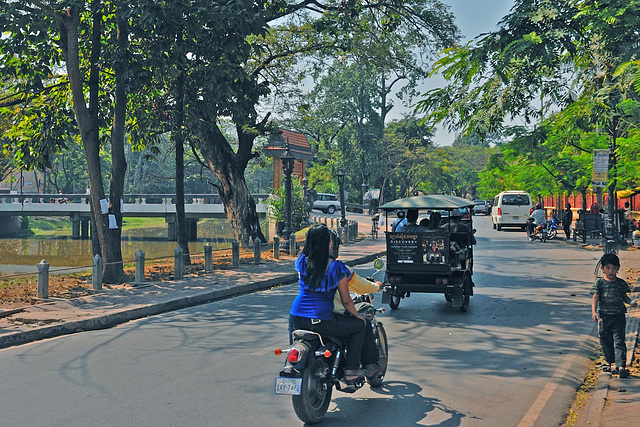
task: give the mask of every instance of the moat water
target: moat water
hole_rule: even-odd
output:
[[[91,240],[75,240],[68,237],[55,237],[41,238],[0,238],[0,276],[37,272],[37,264],[43,260],[50,264],[50,270],[91,267],[92,263]],[[177,244],[167,240],[167,231],[166,227],[124,230],[121,245],[124,261],[135,261],[135,253],[140,250],[144,251],[146,259],[165,257],[172,257]],[[204,245],[209,242],[217,249],[230,248],[232,235],[230,228],[216,224],[205,223],[198,225],[198,241],[189,243],[189,251],[193,256],[204,253]]]

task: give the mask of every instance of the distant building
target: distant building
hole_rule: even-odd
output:
[[[28,194],[37,194],[42,192],[42,187],[43,181],[42,172],[36,171],[15,171],[10,174],[4,180],[0,182],[0,194],[19,194],[23,193]]]

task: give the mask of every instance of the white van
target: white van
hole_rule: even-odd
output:
[[[533,201],[530,195],[523,191],[513,190],[501,192],[494,199],[494,204],[491,212],[492,218],[493,228],[499,231],[504,227],[520,227],[526,231],[527,218],[530,218],[530,211],[533,206]]]

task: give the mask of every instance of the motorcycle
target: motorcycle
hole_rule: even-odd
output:
[[[345,340],[338,337],[324,336],[312,331],[295,329],[292,333],[293,343],[287,350],[275,349],[275,355],[286,354],[286,362],[275,382],[275,394],[284,395],[291,395],[294,410],[299,419],[308,425],[320,422],[325,415],[331,399],[333,388],[340,392],[353,393],[365,385],[365,379],[359,380],[354,384],[347,384],[344,378],[344,365],[346,361]],[[369,320],[379,354],[379,363],[381,368],[375,376],[366,380],[372,388],[381,385],[387,370],[388,354],[388,345],[386,333],[382,323],[376,319],[376,314],[384,312],[385,308],[377,309],[373,306],[373,294],[359,295],[351,293],[352,298],[359,313]]]
[[[549,240],[553,240],[557,235],[560,224],[561,223],[558,218],[554,215],[553,214],[550,220],[546,221],[546,239]]]
[[[527,235],[531,241],[539,240],[544,243],[547,239],[547,222],[537,225],[533,225],[533,232]],[[530,229],[529,223],[534,223],[532,218],[527,218],[528,223],[527,228],[528,234]]]

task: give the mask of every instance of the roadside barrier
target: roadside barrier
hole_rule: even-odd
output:
[[[176,247],[173,256],[147,258],[142,250],[135,251],[135,260],[125,260],[118,262],[105,263],[103,258],[97,254],[92,258],[91,265],[52,269],[49,263],[44,259],[37,265],[37,273],[29,273],[6,275],[0,276],[0,282],[12,279],[22,278],[37,275],[37,299],[49,300],[49,281],[52,274],[56,275],[65,273],[91,270],[91,288],[85,291],[90,292],[103,292],[103,274],[105,266],[120,264],[133,266],[135,272],[132,286],[142,285],[146,282],[145,269],[148,262],[173,259],[174,279],[179,280],[185,276],[185,257],[192,261],[197,258],[203,257],[203,269],[205,273],[211,273],[214,269],[213,255],[214,249],[209,241],[203,246],[203,252],[186,254],[180,246]],[[242,249],[247,256],[249,250],[253,250],[253,263],[259,265],[262,261],[262,251],[273,249],[273,258],[279,261],[281,249],[285,250],[289,256],[296,256],[301,246],[296,237],[295,233],[291,233],[282,243],[280,237],[274,237],[272,242],[263,243],[258,239],[254,240],[253,245]],[[352,243],[357,239],[358,225],[356,221],[350,221],[344,229],[338,226],[337,219],[325,217],[314,217],[313,222],[317,224],[322,223],[337,229],[345,243]],[[241,248],[238,241],[232,238],[229,242],[231,247],[231,268],[240,268]],[[229,251],[229,247],[222,249],[215,249],[216,253]]]

